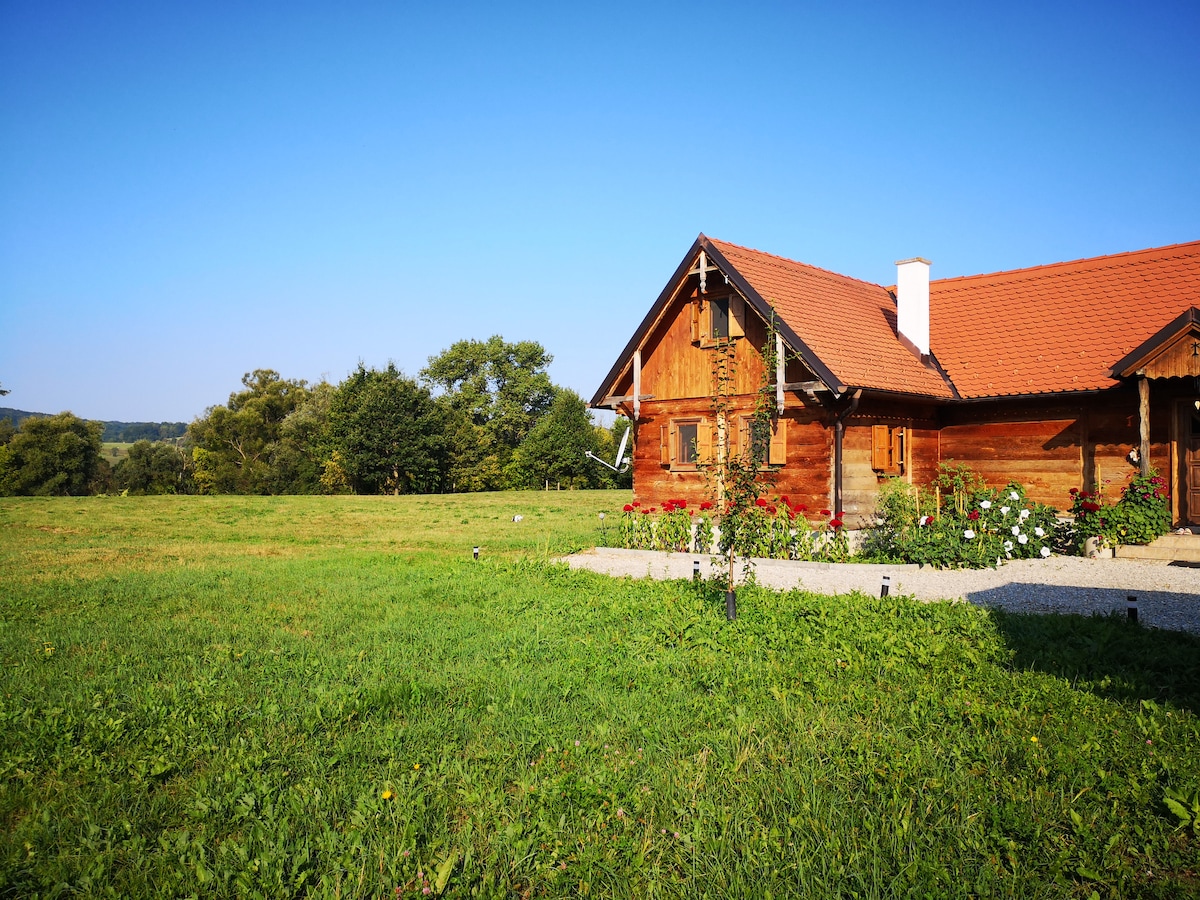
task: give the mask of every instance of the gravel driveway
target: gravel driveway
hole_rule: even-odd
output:
[[[800,588],[823,594],[839,594],[855,590],[878,595],[884,573],[891,575],[891,593],[911,595],[925,601],[965,599],[969,602],[1021,612],[1105,614],[1115,611],[1125,614],[1128,596],[1137,596],[1140,623],[1150,626],[1200,633],[1200,568],[1128,559],[1091,560],[1078,557],[1052,557],[1048,559],[1011,561],[997,569],[969,570],[938,570],[905,565],[840,565],[755,559],[754,571],[759,584],[778,589]],[[608,548],[598,548],[563,559],[571,568],[584,568],[618,577],[691,578],[694,560],[699,558],[704,576],[712,571],[710,557]]]

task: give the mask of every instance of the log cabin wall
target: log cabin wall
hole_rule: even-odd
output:
[[[969,403],[943,408],[940,438],[940,462],[966,464],[980,474],[990,485],[1000,487],[1012,480],[1025,485],[1031,499],[1065,510],[1070,507],[1070,488],[1102,489],[1114,499],[1138,468],[1128,455],[1139,443],[1138,395],[1133,385],[1122,385],[1106,391],[1068,397]],[[1171,441],[1174,400],[1170,392],[1151,390],[1151,465],[1164,474],[1171,469]]]

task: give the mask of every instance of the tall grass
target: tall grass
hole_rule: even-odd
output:
[[[620,508],[611,494],[541,493],[433,498],[109,498],[0,501],[0,823],[0,893],[9,896],[428,896],[789,897],[1177,897],[1197,893],[1200,856],[1196,827],[1166,806],[1166,796],[1200,797],[1200,640],[1104,619],[1020,617],[954,604],[742,590],[737,623],[726,624],[719,588],[684,582],[617,581],[547,563],[548,556],[597,542],[600,511]]]

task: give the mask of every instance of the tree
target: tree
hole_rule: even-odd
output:
[[[7,444],[0,446],[0,495],[62,495],[79,496],[89,493],[98,470],[102,443],[103,423],[81,420],[68,411],[50,417],[30,417],[22,421],[20,428]]]
[[[385,370],[366,369],[360,362],[358,369],[339,385],[331,400],[325,451],[356,493],[429,493],[443,489],[448,467],[445,411],[421,385],[401,373],[391,362]]]
[[[287,493],[310,494],[326,492],[322,479],[326,462],[322,455],[321,445],[327,431],[331,406],[336,388],[331,384],[323,380],[310,388],[307,397],[282,421],[278,439],[270,454],[271,483],[272,493]]]
[[[441,391],[445,402],[474,428],[456,422],[453,451],[459,461],[454,477],[456,489],[491,489],[503,487],[504,471],[513,453],[549,408],[557,391],[545,370],[553,359],[539,343],[531,341],[508,343],[498,334],[485,341],[461,340],[431,359],[420,374],[426,384]]]
[[[586,456],[587,452],[597,453],[601,448],[597,432],[584,401],[572,390],[560,389],[546,415],[537,423],[514,453],[507,470],[510,485],[514,487],[540,487],[547,483],[574,488],[596,488],[602,486],[603,480],[598,470],[603,468]]]
[[[309,396],[305,381],[284,380],[275,370],[259,369],[242,377],[245,390],[231,394],[227,405],[210,407],[204,417],[193,422],[187,431],[194,446],[195,482],[201,493],[271,493],[273,488],[270,456],[280,438],[283,421]]]
[[[113,475],[116,486],[133,494],[162,494],[191,493],[192,485],[190,459],[184,449],[168,443],[139,440],[130,447],[127,455],[116,465]]]

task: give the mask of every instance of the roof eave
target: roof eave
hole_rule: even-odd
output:
[[[1115,379],[1127,378],[1141,368],[1165,346],[1192,327],[1200,325],[1200,309],[1193,306],[1169,323],[1115,364],[1110,371],[1109,376]]]

